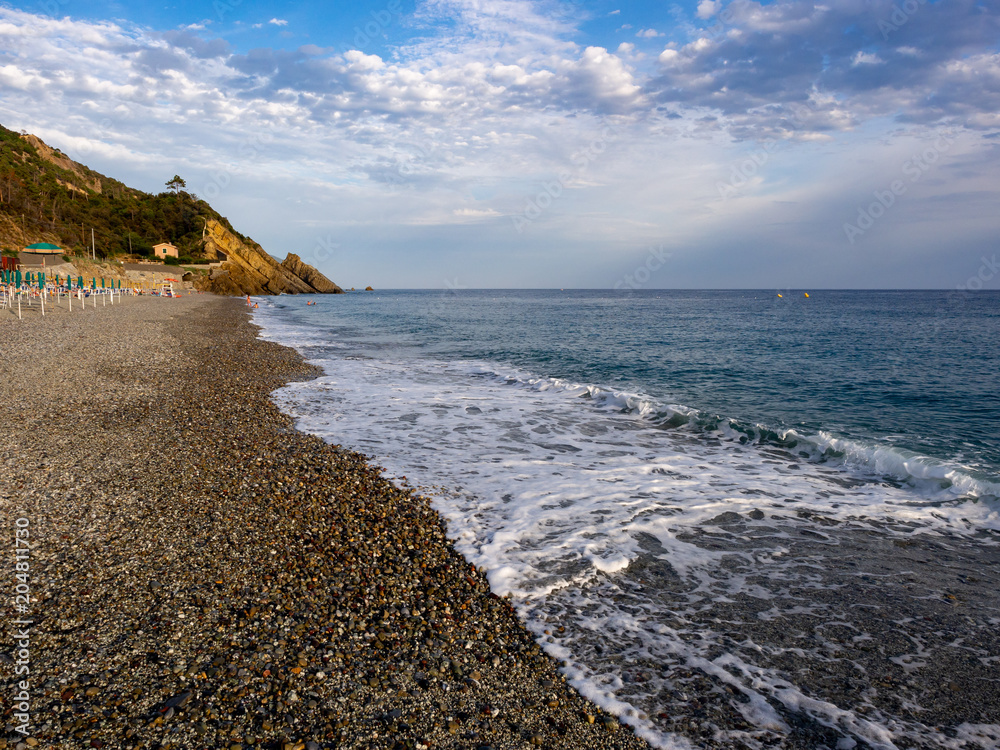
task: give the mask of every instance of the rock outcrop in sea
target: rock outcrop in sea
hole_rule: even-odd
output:
[[[201,290],[226,295],[263,295],[313,293],[343,293],[342,289],[313,267],[305,263],[295,254],[290,254],[280,264],[258,245],[245,243],[218,221],[208,220],[206,227],[204,249],[205,257],[223,261],[220,267],[213,270],[209,277],[198,285]]]

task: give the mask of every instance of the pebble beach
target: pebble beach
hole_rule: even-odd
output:
[[[21,734],[14,668],[21,646],[9,625],[0,640],[5,682],[0,748],[436,748],[583,748],[619,750],[648,747],[627,727],[576,694],[521,624],[507,601],[492,595],[482,572],[473,568],[451,547],[442,520],[424,497],[392,483],[363,456],[299,432],[268,396],[285,383],[316,375],[293,350],[260,340],[241,300],[193,294],[179,299],[133,298],[111,307],[0,322],[3,398],[0,403],[0,497],[5,570],[14,571],[17,530],[30,540],[30,605],[17,612],[12,589],[5,598],[7,621],[27,621],[30,734]]]

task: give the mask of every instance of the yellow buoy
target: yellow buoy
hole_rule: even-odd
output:
[[[783,295],[779,293],[778,295],[777,293],[778,298],[783,298]]]
[[[809,296],[809,294],[808,293],[804,293],[804,295],[807,299]]]

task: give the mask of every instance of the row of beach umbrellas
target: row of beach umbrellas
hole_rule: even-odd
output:
[[[2,284],[7,285],[12,285],[19,287],[25,284],[29,286],[37,285],[39,289],[44,288],[46,281],[46,273],[29,273],[22,274],[22,270],[3,270],[2,275]],[[105,278],[100,277],[100,289],[122,289],[122,283],[121,279],[111,279],[109,283]],[[57,273],[52,280],[57,287],[66,286],[71,291],[74,287],[74,281],[72,276],[67,275],[64,282]],[[78,276],[76,280],[76,288],[81,289],[85,288],[83,276]],[[97,290],[97,278],[91,278],[91,289]]]

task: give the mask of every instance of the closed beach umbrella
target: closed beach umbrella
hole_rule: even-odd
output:
[[[96,277],[92,277],[92,290],[96,290]]]
[[[18,269],[15,273],[15,286],[20,287],[22,283],[22,272]]]
[[[78,288],[82,289],[84,285],[83,279],[82,276],[78,276],[77,284]]]
[[[39,290],[43,290],[45,285],[45,274],[43,273],[38,275],[37,281]]]
[[[101,287],[102,289],[106,288],[105,282],[105,278],[103,277],[102,276],[101,283]]]

